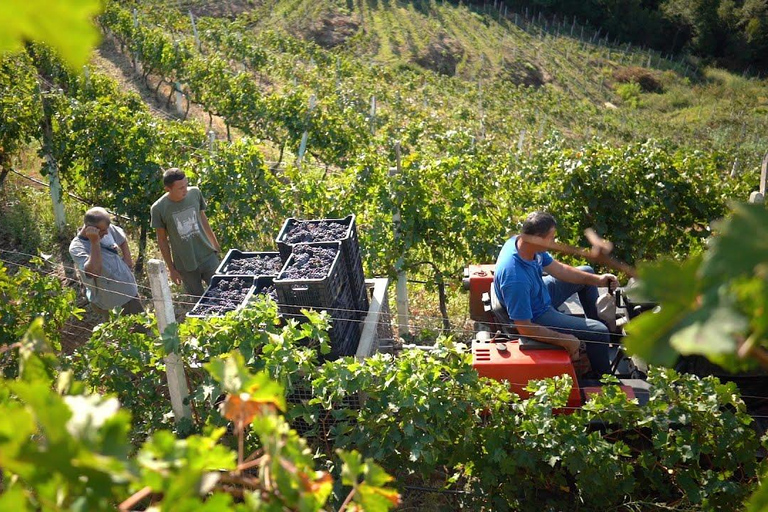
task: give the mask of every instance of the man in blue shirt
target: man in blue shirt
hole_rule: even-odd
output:
[[[590,266],[574,267],[556,261],[545,251],[545,247],[514,236],[505,243],[497,260],[493,286],[496,297],[503,304],[520,335],[566,348],[573,359],[578,357],[580,342],[585,341],[588,356],[593,369],[599,376],[610,371],[608,347],[610,340],[609,330],[598,318],[596,303],[598,296],[597,286],[612,287],[617,285],[617,278],[610,274],[596,275]],[[527,216],[522,228],[523,234],[541,238],[549,242],[555,241],[556,222],[553,216],[545,212],[534,212]],[[587,318],[575,317],[561,313],[555,308],[560,307],[573,293],[577,293]],[[549,275],[542,278],[542,271],[546,271]]]

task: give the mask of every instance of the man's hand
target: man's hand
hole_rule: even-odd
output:
[[[178,285],[182,283],[182,276],[174,266],[170,266],[169,271],[171,279],[174,283]]]
[[[604,274],[599,277],[600,280],[598,286],[601,287],[607,287],[611,292],[618,288],[618,283],[617,277],[611,274]]]
[[[567,349],[572,360],[578,359],[580,348],[581,342],[576,336],[568,334],[560,334],[562,343],[561,346]]]
[[[124,257],[123,260],[128,267],[132,270],[134,269],[134,263],[131,257]]]
[[[77,235],[83,236],[89,239],[92,244],[99,243],[101,238],[99,228],[92,226],[84,226]]]

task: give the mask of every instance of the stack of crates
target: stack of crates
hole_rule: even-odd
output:
[[[316,279],[305,278],[301,279],[290,279],[285,276],[286,270],[293,266],[297,254],[292,252],[274,283],[277,292],[279,305],[283,314],[291,318],[301,319],[301,309],[326,310],[333,317],[329,334],[331,345],[331,353],[321,357],[325,359],[335,359],[341,356],[354,355],[360,338],[360,323],[353,298],[351,282],[344,266],[341,242],[317,242],[299,244],[292,247],[306,246],[310,249],[319,248],[332,249],[335,255],[329,270],[324,277]]]
[[[350,281],[352,296],[358,319],[363,319],[367,313],[369,304],[362,263],[354,213],[342,219],[330,219],[300,220],[293,218],[286,219],[277,237],[276,242],[281,256],[286,262],[292,251],[293,245],[287,241],[289,233],[300,223],[317,225],[322,222],[341,225],[346,228],[344,236],[336,240],[306,240],[302,242],[311,244],[320,242],[337,241],[341,243],[342,255],[342,263],[344,270]]]

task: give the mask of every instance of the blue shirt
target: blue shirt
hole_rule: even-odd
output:
[[[511,320],[533,320],[545,312],[551,305],[551,298],[542,278],[542,269],[553,262],[553,258],[546,252],[536,253],[532,261],[525,260],[518,254],[517,243],[518,236],[514,236],[505,243],[497,259],[494,280],[495,291],[498,298],[505,306]]]

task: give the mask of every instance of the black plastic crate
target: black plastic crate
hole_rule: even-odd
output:
[[[253,291],[250,297],[250,300],[254,300],[258,296],[262,295],[262,289],[267,288],[273,286],[275,277],[271,276],[258,276],[254,283]],[[273,299],[278,302],[277,296],[274,296]]]
[[[232,272],[229,265],[234,261],[250,258],[272,258],[277,259],[280,263],[280,267],[282,267],[283,261],[279,252],[244,252],[237,249],[230,249],[214,273],[217,275],[254,275],[277,276],[280,269],[274,272],[264,272],[257,274],[248,274],[236,271]]]
[[[310,424],[301,416],[294,418],[289,424],[303,437],[307,437],[308,433],[316,427],[315,431],[311,437],[316,437],[325,440],[333,440],[332,429],[340,422],[333,411],[349,411],[345,414],[352,417],[346,420],[354,425],[354,418],[361,407],[362,400],[359,392],[351,392],[333,403],[331,409],[321,410],[314,422]],[[295,387],[287,393],[286,399],[287,403],[297,405],[307,405],[309,401],[315,398],[311,388],[311,384],[301,384]]]
[[[280,273],[274,282],[278,295],[279,303],[290,308],[291,313],[302,308],[327,309],[332,315],[334,309],[351,309],[354,305],[349,282],[343,264],[340,242],[319,242],[310,245],[316,247],[334,248],[337,252],[327,275],[321,279],[287,279],[283,277],[286,270],[293,264],[295,257],[294,253],[289,257]]]
[[[193,318],[222,317],[227,312],[211,314],[191,314],[199,306],[212,304],[217,300],[209,295],[211,289],[216,288],[221,281],[238,279],[243,280],[247,283],[250,283],[250,288],[238,306],[232,310],[242,309],[246,303],[250,300],[254,292],[254,285],[256,281],[256,276],[222,276],[216,275],[212,277],[209,286],[190,312],[185,315],[188,317]]]
[[[361,323],[354,312],[350,312],[346,314],[340,313],[333,318],[329,334],[331,349],[330,354],[320,355],[320,360],[334,360],[344,356],[355,356],[360,339],[361,329]]]
[[[313,219],[305,220],[293,218],[286,219],[276,239],[276,243],[281,256],[286,262],[292,251],[292,247],[298,243],[332,242],[336,241],[344,243],[351,240],[357,244],[357,236],[355,224],[355,215],[352,214],[342,219]],[[299,224],[307,224],[313,226],[319,225],[321,223],[338,224],[346,227],[345,235],[337,239],[327,240],[316,239],[309,237],[298,242],[290,243],[287,239],[290,232]]]
[[[323,222],[343,225],[347,228],[344,236],[335,241],[341,242],[345,269],[350,279],[352,296],[357,301],[353,307],[360,311],[360,316],[364,317],[368,309],[367,295],[361,292],[365,287],[365,278],[363,269],[358,237],[356,228],[355,215],[351,214],[342,219],[325,219],[303,220],[292,218],[286,219],[276,239],[276,243],[281,256],[286,263],[292,251],[294,245],[287,241],[288,235],[294,227],[301,223],[317,225]],[[298,243],[320,243],[324,242],[309,239]]]

